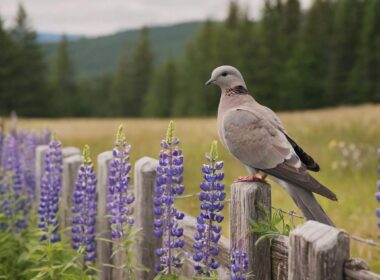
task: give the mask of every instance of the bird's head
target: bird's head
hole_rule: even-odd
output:
[[[215,68],[212,72],[211,77],[206,83],[206,85],[214,84],[220,87],[222,90],[235,87],[238,86],[242,86],[246,89],[247,89],[246,85],[242,76],[240,72],[234,67],[226,65],[225,65]]]

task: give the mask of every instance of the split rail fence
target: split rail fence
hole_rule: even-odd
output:
[[[288,279],[297,280],[328,280],[332,279],[363,280],[380,280],[380,275],[371,272],[365,262],[359,259],[350,258],[349,246],[350,240],[349,235],[343,230],[332,227],[312,221],[306,222],[292,231],[289,237],[283,235],[275,239],[270,243],[267,239],[254,246],[260,235],[250,232],[250,219],[264,219],[265,215],[261,209],[271,210],[271,188],[269,184],[240,182],[231,185],[230,214],[230,239],[222,236],[219,243],[219,260],[221,265],[218,272],[219,279],[229,279],[229,260],[230,250],[237,248],[244,249],[248,255],[250,264],[249,271],[253,272],[250,279],[265,280],[284,280]],[[143,157],[136,162],[134,170],[135,216],[135,224],[137,228],[141,228],[139,242],[135,245],[136,261],[151,270],[138,272],[138,279],[149,280],[155,278],[154,265],[158,260],[155,255],[155,248],[159,247],[161,241],[153,235],[153,197],[158,161],[148,157]],[[70,225],[71,207],[71,196],[78,169],[82,161],[79,148],[65,147],[63,151],[63,180],[61,220],[65,227]],[[98,197],[97,231],[104,238],[108,238],[107,234],[109,226],[106,216],[106,207],[105,200],[107,188],[108,165],[112,157],[112,151],[107,151],[97,155],[97,169],[98,182],[97,187]],[[111,258],[112,244],[108,242],[97,240],[97,256],[98,266],[101,270],[99,278],[103,280],[123,280],[123,272],[102,264],[111,264],[119,267],[124,261],[123,255],[117,255]],[[182,275],[190,278],[195,274],[191,261],[196,223],[195,218],[186,214],[182,224],[184,228],[185,249],[189,254],[189,258],[182,269]],[[36,160],[36,176],[40,179],[43,169],[43,158],[48,146],[38,146]],[[41,184],[37,182],[37,194]]]

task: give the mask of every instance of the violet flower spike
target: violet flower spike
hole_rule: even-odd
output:
[[[179,256],[184,245],[183,229],[177,221],[183,219],[184,215],[175,208],[174,201],[176,196],[183,194],[185,186],[182,184],[183,178],[183,159],[182,150],[178,148],[179,143],[179,139],[174,136],[174,125],[172,120],[167,130],[166,139],[161,142],[162,151],[160,151],[159,164],[157,168],[157,175],[154,199],[154,232],[155,236],[163,239],[162,247],[156,249],[156,255],[160,258],[160,262],[154,266],[156,271],[167,275],[173,275],[173,269],[182,266],[182,261]]]
[[[61,237],[58,232],[59,226],[58,215],[60,195],[62,184],[63,158],[62,155],[62,144],[53,135],[53,139],[50,141],[49,146],[44,158],[44,170],[41,181],[41,192],[38,213],[39,220],[38,227],[42,230],[46,232],[52,243],[60,241]],[[42,239],[48,238],[46,235]]]
[[[118,129],[115,145],[113,152],[113,158],[110,163],[109,170],[107,202],[107,209],[109,218],[108,218],[111,225],[111,239],[118,239],[126,235],[125,226],[134,224],[133,213],[133,203],[135,198],[134,195],[129,188],[131,164],[129,162],[129,155],[130,147],[127,143],[122,124]]]
[[[230,279],[233,280],[244,280],[248,279],[248,270],[249,262],[248,258],[247,253],[241,250],[233,250],[231,253],[230,259],[231,271],[231,275]]]
[[[219,252],[218,242],[221,236],[221,226],[216,225],[222,221],[224,217],[219,213],[224,207],[223,201],[224,201],[226,195],[222,181],[224,177],[224,173],[221,171],[224,165],[223,161],[217,161],[218,157],[217,148],[217,143],[215,140],[212,144],[210,153],[206,155],[206,159],[207,163],[203,165],[202,169],[203,175],[203,180],[200,186],[201,190],[199,198],[201,212],[197,219],[196,233],[194,237],[196,241],[194,242],[193,247],[198,251],[193,255],[193,259],[196,263],[194,267],[198,275],[210,277],[215,270],[219,267],[219,263],[216,259]]]
[[[95,242],[95,227],[97,210],[96,195],[96,185],[97,181],[94,170],[93,164],[91,160],[89,146],[85,144],[83,151],[83,163],[80,165],[76,182],[74,186],[74,190],[72,198],[73,199],[72,216],[72,247],[77,250],[80,248],[85,248],[83,253],[85,264],[90,264],[95,262],[96,255],[95,251],[96,247]]]

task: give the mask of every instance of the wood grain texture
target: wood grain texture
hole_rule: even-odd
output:
[[[97,168],[97,174],[98,178],[97,187],[98,203],[97,214],[96,231],[100,238],[110,239],[109,231],[110,227],[108,220],[105,216],[106,216],[106,199],[108,180],[109,167],[109,163],[112,158],[112,151],[106,151],[98,155],[97,160],[98,165]],[[96,248],[97,254],[97,260],[98,268],[102,269],[99,275],[99,279],[104,280],[112,279],[112,269],[102,264],[112,264],[111,256],[112,252],[112,244],[109,242],[97,240]]]
[[[289,237],[285,236],[280,236],[278,237],[273,239],[271,243],[271,266],[272,274],[271,279],[276,280],[287,280],[288,278],[288,253],[289,241]]]
[[[344,268],[345,280],[380,280],[380,275],[370,271],[367,263],[361,259],[353,258],[345,262]]]
[[[60,207],[61,221],[63,224],[63,228],[67,228],[67,227],[71,226],[71,219],[72,197],[73,189],[76,181],[79,167],[81,165],[83,158],[80,154],[77,154],[63,158],[63,174],[62,183],[61,198]],[[67,235],[71,241],[71,232],[67,230]]]
[[[291,232],[289,246],[289,267],[288,275],[289,279],[300,280],[308,279],[313,280],[337,280],[344,279],[344,271],[343,266],[345,262],[349,257],[349,238],[347,233],[342,230],[313,221],[307,221],[306,223],[299,226]]]
[[[158,165],[158,161],[152,158],[147,157],[143,157],[136,162],[135,167],[134,185],[135,197],[135,225],[137,229],[141,229],[139,240],[135,246],[136,258],[136,262],[145,266],[145,267],[150,269],[150,271],[141,271],[137,273],[137,279],[153,279],[156,274],[154,270],[154,264],[158,262],[158,259],[155,254],[155,249],[159,247],[162,241],[153,235],[153,222],[154,218],[153,207],[153,198],[156,181],[156,169]]]
[[[249,271],[252,275],[250,279],[271,280],[271,262],[270,245],[268,239],[261,242],[255,247],[255,243],[260,236],[257,234],[251,232],[251,227],[250,220],[264,220],[266,215],[263,209],[270,212],[271,210],[271,198],[270,185],[261,183],[251,182],[240,182],[238,183],[234,183],[231,187],[230,223],[231,250],[237,249],[241,250],[245,250],[249,258]]]
[[[44,160],[45,154],[48,149],[48,145],[41,145],[36,147],[36,154],[35,165],[36,171],[35,169],[36,181],[36,201],[38,202],[40,201],[41,185],[41,181],[44,169]]]

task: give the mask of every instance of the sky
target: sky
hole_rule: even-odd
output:
[[[107,0],[23,0],[19,1],[15,0],[0,0],[0,15],[4,22],[6,27],[10,26],[14,20],[19,2],[23,4],[30,18],[32,27],[39,32],[48,32],[62,34],[73,34],[89,36],[96,36],[108,34],[127,29],[139,28],[142,26],[165,25],[181,22],[196,20],[212,19],[219,20],[225,18],[227,11],[228,4],[230,0]],[[259,18],[264,0],[239,0],[240,5],[249,10],[249,14],[251,18]],[[307,8],[312,0],[300,0],[302,8]]]

